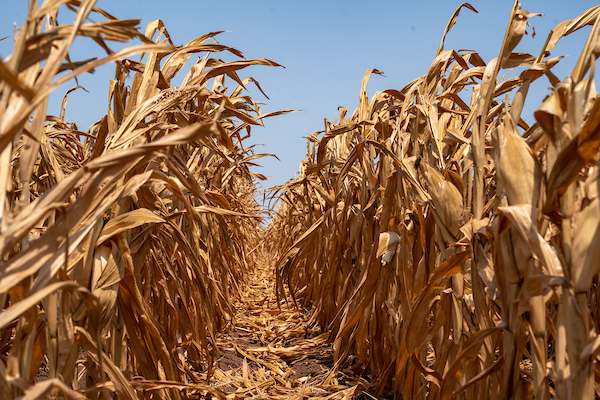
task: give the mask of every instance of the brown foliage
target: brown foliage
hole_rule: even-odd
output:
[[[372,71],[367,71],[362,84],[358,107],[349,118],[343,108],[337,122],[327,122],[324,136],[310,135],[306,159],[301,164],[299,177],[274,190],[281,202],[267,232],[269,248],[277,255],[278,290],[282,296],[287,288],[296,303],[310,307],[321,328],[331,330],[337,363],[370,378],[377,394],[392,390],[398,398],[489,398],[493,392],[501,398],[593,398],[597,391],[598,259],[600,217],[597,191],[600,108],[593,78],[600,24],[598,7],[556,27],[538,56],[514,52],[532,15],[515,2],[499,57],[486,64],[476,52],[443,50],[443,42],[428,72],[399,90],[386,90],[368,98],[365,86]],[[544,55],[561,37],[592,24],[591,34],[571,75],[560,81],[550,71],[559,60]],[[535,114],[537,122],[530,127],[520,116],[530,83],[545,75],[552,84],[549,96]],[[500,69],[524,67],[519,76],[502,81],[497,78]],[[456,22],[459,6],[445,31]],[[503,94],[514,91],[513,102]],[[469,102],[465,89],[473,87]]]
[[[16,39],[13,54],[0,62],[0,252],[0,302],[4,310],[0,313],[0,390],[4,398],[41,398],[58,389],[68,398],[80,398],[78,364],[85,362],[87,397],[100,398],[113,391],[121,399],[160,397],[176,399],[207,392],[222,395],[207,386],[199,373],[210,374],[217,351],[214,334],[228,323],[238,286],[255,263],[256,249],[261,239],[263,213],[255,199],[257,175],[249,170],[250,161],[260,156],[242,144],[263,117],[257,104],[242,91],[252,78],[241,79],[237,72],[250,65],[279,66],[267,59],[226,62],[211,57],[211,53],[227,51],[241,58],[238,50],[209,41],[219,32],[208,33],[183,46],[174,46],[161,20],[150,23],[144,34],[137,29],[138,20],[120,20],[95,7],[93,1],[46,1],[40,9],[33,0],[27,21]],[[109,113],[85,132],[63,121],[66,95],[60,117],[46,115],[49,93],[65,82],[102,64],[115,62],[115,78],[109,84]],[[90,36],[108,55],[104,58],[72,63],[67,52],[76,36]],[[189,71],[181,87],[172,89],[171,82],[194,53],[202,55]],[[77,12],[73,24],[57,25],[57,13],[66,6]],[[108,47],[111,41],[124,42],[139,38],[143,43],[115,52]],[[45,358],[49,380],[35,384],[34,375]],[[226,77],[235,85],[232,91],[225,86]],[[86,353],[87,361],[78,360],[81,349]],[[128,57],[141,54],[137,61]],[[143,375],[144,383],[134,379]]]

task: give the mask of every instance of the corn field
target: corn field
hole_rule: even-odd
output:
[[[362,395],[414,399],[527,399],[591,399],[600,397],[600,287],[600,202],[598,198],[600,111],[594,76],[600,40],[600,5],[555,26],[537,56],[517,51],[532,16],[515,1],[497,58],[485,62],[477,52],[444,49],[444,39],[462,11],[476,10],[466,2],[450,18],[430,70],[404,87],[367,95],[370,69],[361,83],[358,108],[351,114],[341,107],[338,118],[308,137],[307,154],[296,177],[268,191],[278,208],[269,211],[257,201],[264,176],[252,170],[261,155],[249,143],[252,127],[293,110],[265,113],[245,89],[260,83],[237,74],[248,67],[282,67],[269,59],[245,59],[239,50],[216,42],[217,32],[207,33],[182,46],[174,43],[160,19],[139,30],[140,20],[122,20],[97,7],[94,0],[30,1],[28,18],[15,35],[14,52],[0,61],[0,396],[4,399],[68,398],[73,399],[293,398],[348,399]],[[295,380],[285,363],[231,345],[244,356],[242,390],[226,394],[214,384],[223,334],[242,324],[245,331],[260,330],[268,345],[252,350],[292,359],[329,342],[333,362],[316,391],[307,391],[310,380]],[[64,120],[68,94],[79,87],[77,77],[107,63],[115,66],[115,76],[107,85],[109,102],[105,116],[86,130]],[[547,56],[561,38],[583,28],[591,30],[570,76],[558,77],[551,70],[563,58]],[[532,123],[521,116],[531,82],[545,78],[551,86]],[[77,36],[89,37],[97,44],[98,58],[72,61],[69,50]],[[59,115],[48,115],[49,95],[66,83],[74,83],[64,95]],[[58,14],[68,9],[74,12],[73,22],[58,24]],[[294,348],[282,339],[316,335]],[[279,313],[268,306],[271,300],[281,308],[279,323],[265,318]],[[223,51],[239,59],[227,63],[214,56]],[[521,70],[515,78],[502,79],[501,71]],[[248,313],[240,314],[240,304],[253,301]],[[342,384],[337,372],[359,383]],[[266,367],[252,372],[247,359]],[[247,293],[258,284],[268,294]],[[112,50],[134,39],[142,43]]]
[[[111,392],[121,399],[186,397],[180,390],[213,390],[195,375],[209,366],[216,354],[215,335],[229,322],[233,301],[246,274],[255,268],[256,252],[251,252],[260,242],[262,209],[255,199],[256,180],[265,178],[248,169],[259,155],[244,145],[252,127],[266,117],[252,98],[242,94],[246,85],[255,83],[251,78],[241,79],[237,72],[251,65],[279,66],[266,59],[223,62],[209,55],[225,51],[241,57],[239,50],[209,41],[220,32],[207,33],[184,46],[174,46],[162,21],[151,22],[142,33],[136,27],[140,20],[120,20],[94,6],[94,1],[46,1],[38,8],[35,0],[15,42],[14,53],[0,63],[2,90],[0,105],[1,156],[0,243],[1,250],[0,299],[4,309],[0,316],[0,390],[3,399],[41,398],[58,388],[67,398],[107,398]],[[58,86],[105,63],[116,63],[114,80],[110,80],[108,114],[85,132],[63,121],[66,94],[60,116],[47,116],[48,94]],[[77,35],[91,37],[106,57],[78,62],[68,57],[68,49]],[[203,54],[187,73],[180,88],[171,88],[171,82],[192,55]],[[61,6],[75,10],[76,18],[70,26],[55,23]],[[110,47],[110,42],[123,42],[136,38],[144,43],[115,52]],[[48,379],[31,387],[32,380],[46,357]],[[76,392],[81,366],[85,373],[86,393]],[[77,360],[80,349],[88,356],[84,366]],[[226,77],[236,85],[230,92],[224,85]],[[91,15],[103,22],[87,22]]]
[[[599,54],[600,7],[592,8],[575,19],[558,24],[536,56],[515,51],[532,15],[515,3],[498,57],[486,63],[476,52],[460,52],[444,49],[443,39],[428,72],[399,90],[384,90],[369,98],[366,90],[369,76],[379,70],[367,70],[360,90],[358,107],[351,115],[342,107],[337,121],[326,121],[325,132],[309,136],[306,158],[301,164],[298,178],[274,190],[281,203],[266,233],[271,252],[277,255],[277,287],[280,298],[290,298],[300,306],[311,308],[315,322],[332,333],[336,366],[370,378],[377,396],[392,392],[396,398],[418,399],[553,398],[593,399],[598,393],[599,310],[600,220],[597,155],[600,144],[600,107],[594,81],[595,61]],[[560,81],[551,71],[560,59],[545,56],[562,37],[591,24],[591,32],[571,74]],[[535,113],[535,124],[520,118],[531,81],[546,77],[553,87]],[[519,67],[524,70],[513,79],[498,80],[500,70]],[[444,32],[444,37],[455,22],[464,4],[453,15]]]

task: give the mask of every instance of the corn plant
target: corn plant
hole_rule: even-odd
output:
[[[310,309],[316,324],[330,331],[338,367],[369,378],[376,395],[392,392],[396,398],[463,399],[508,398],[593,398],[600,395],[597,382],[599,234],[600,218],[597,192],[600,109],[594,79],[600,8],[596,6],[574,19],[562,22],[550,33],[538,56],[515,51],[533,15],[515,2],[498,56],[486,63],[477,52],[444,49],[444,39],[463,8],[474,10],[468,3],[460,6],[449,21],[435,58],[426,74],[401,88],[382,91],[369,98],[367,92],[368,77],[379,70],[368,70],[363,80],[357,108],[351,115],[342,107],[336,121],[326,121],[325,130],[309,136],[306,158],[301,164],[298,178],[272,190],[280,204],[266,234],[268,247],[277,261],[277,287],[280,298]],[[572,73],[561,80],[551,72],[561,57],[546,57],[561,38],[589,25],[592,29]],[[544,78],[551,84],[550,93],[536,111],[533,125],[520,117],[531,82]],[[517,67],[519,75],[501,80],[499,72]]]
[[[244,145],[252,126],[277,113],[265,114],[246,92],[247,84],[259,84],[250,77],[242,79],[237,72],[251,65],[280,66],[266,59],[248,60],[237,50],[212,40],[219,32],[202,35],[183,46],[174,44],[161,20],[149,23],[145,32],[138,31],[139,20],[121,20],[96,7],[94,0],[31,2],[27,20],[16,34],[13,54],[0,61],[0,304],[0,391],[4,398],[42,398],[58,390],[67,398],[186,398],[208,393],[224,396],[207,384],[218,352],[214,335],[231,321],[233,299],[238,297],[238,288],[256,265],[256,248],[261,241],[263,211],[255,199],[259,175],[249,169],[257,157],[252,146]],[[85,131],[64,120],[67,94],[58,116],[47,115],[49,93],[107,62],[115,64],[115,77],[108,83],[109,102],[106,115]],[[80,61],[72,60],[69,51],[71,44],[82,35],[93,40],[105,57]],[[200,55],[176,89],[171,83],[192,56]],[[72,24],[58,24],[58,13],[67,7],[76,13]],[[115,52],[110,42],[127,42],[134,39],[142,42]],[[227,63],[211,55],[226,51],[239,59]],[[48,379],[35,379],[43,362]]]

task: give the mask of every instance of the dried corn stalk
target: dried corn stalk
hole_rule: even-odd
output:
[[[83,386],[87,397],[104,398],[112,392],[121,399],[160,398],[176,399],[209,392],[222,396],[200,379],[201,373],[210,374],[216,352],[215,333],[231,319],[232,300],[246,273],[254,267],[262,230],[262,211],[255,199],[257,179],[264,178],[248,169],[257,155],[242,143],[263,117],[258,105],[243,91],[253,78],[240,79],[238,71],[250,65],[278,66],[267,59],[226,62],[211,57],[212,53],[226,51],[241,58],[238,50],[211,41],[218,31],[203,35],[184,46],[175,46],[161,20],[151,22],[143,34],[136,27],[140,20],[120,20],[95,7],[94,1],[45,1],[40,7],[32,0],[28,19],[17,35],[13,54],[0,62],[0,302],[4,310],[0,313],[0,390],[4,398],[42,398],[56,389],[69,398],[81,398]],[[116,62],[115,78],[110,82],[108,114],[85,132],[63,121],[66,94],[60,116],[45,116],[50,91],[98,65]],[[104,58],[75,62],[69,58],[69,47],[78,35],[90,37],[108,54]],[[195,53],[201,54],[179,88],[171,88],[171,81]],[[77,13],[71,25],[58,25],[57,13],[66,6]],[[108,47],[111,41],[124,42],[138,38],[144,43],[115,52]],[[49,379],[35,384],[35,375],[44,360]],[[226,88],[225,79],[234,84],[233,91]],[[84,363],[83,377],[77,372]],[[133,379],[143,375],[143,383]]]
[[[267,245],[277,260],[278,291],[281,297],[287,291],[297,304],[312,307],[314,321],[331,332],[338,365],[370,378],[377,395],[393,391],[397,398],[485,399],[498,392],[501,398],[593,398],[597,396],[598,316],[598,230],[600,219],[597,190],[600,108],[593,76],[598,43],[600,7],[594,7],[575,19],[558,24],[537,56],[514,52],[532,15],[515,2],[499,56],[487,63],[475,52],[443,50],[443,41],[428,72],[399,90],[385,90],[368,99],[366,88],[371,71],[367,71],[362,84],[358,109],[350,116],[341,108],[338,122],[326,122],[326,131],[310,135],[306,159],[301,163],[300,177],[274,189],[273,196],[281,200],[267,233]],[[560,59],[544,56],[561,37],[591,24],[588,40],[571,75],[560,81],[550,70]],[[550,95],[534,114],[538,121],[531,126],[520,117],[530,83],[545,76],[552,86]],[[512,79],[498,80],[499,70],[520,67],[522,72]],[[399,237],[392,259],[381,260],[391,237]],[[456,22],[460,6],[443,34]],[[514,92],[512,103],[504,94]]]

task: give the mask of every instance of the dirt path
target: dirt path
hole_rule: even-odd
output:
[[[332,345],[327,344],[328,335],[312,329],[308,326],[307,316],[283,303],[279,311],[275,295],[272,270],[265,268],[253,274],[243,291],[243,301],[237,304],[234,325],[230,331],[219,336],[218,343],[221,353],[211,385],[227,394],[228,399],[248,398],[267,399],[356,399],[360,391],[360,385],[342,373],[333,371]]]

